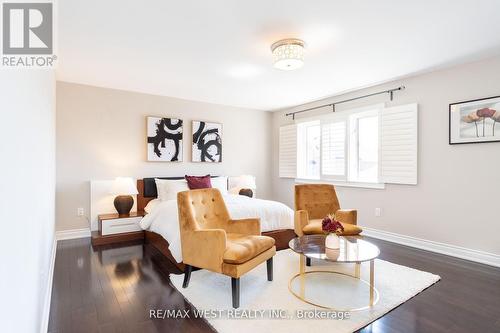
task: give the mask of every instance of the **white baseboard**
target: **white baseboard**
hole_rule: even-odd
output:
[[[47,284],[46,291],[44,299],[44,303],[41,321],[40,332],[42,333],[46,333],[48,330],[49,319],[50,313],[51,297],[52,291],[55,262],[56,255],[57,249],[57,239],[55,233],[54,236],[52,247],[49,270],[48,273]]]
[[[417,238],[390,232],[370,228],[362,226],[363,235],[400,244],[421,249],[443,254],[459,258],[497,267],[500,267],[500,255],[466,248],[448,244],[427,240]]]
[[[83,228],[81,229],[64,230],[58,231],[56,233],[56,238],[59,242],[59,240],[64,240],[82,238],[90,237],[91,236],[91,232],[89,228]]]

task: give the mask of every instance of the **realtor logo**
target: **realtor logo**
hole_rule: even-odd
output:
[[[44,3],[3,3],[2,8],[2,26],[3,30],[2,39],[2,49],[3,53],[2,62],[2,66],[7,67],[52,67],[54,62],[57,58],[53,53],[54,36],[53,31],[53,4],[49,2]]]
[[[52,54],[53,48],[53,20],[52,3],[3,3],[3,54]]]

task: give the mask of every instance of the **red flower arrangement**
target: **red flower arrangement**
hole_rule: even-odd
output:
[[[340,234],[344,231],[344,227],[342,225],[339,221],[335,220],[335,215],[331,214],[333,215],[329,215],[322,220],[322,230],[327,233],[331,233]]]

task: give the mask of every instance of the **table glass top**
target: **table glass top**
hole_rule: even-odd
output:
[[[380,252],[377,246],[359,237],[341,236],[339,249],[334,250],[325,247],[325,235],[305,235],[292,239],[289,243],[289,247],[296,252],[304,255],[309,258],[338,262],[342,262],[349,263],[369,261],[378,257]]]

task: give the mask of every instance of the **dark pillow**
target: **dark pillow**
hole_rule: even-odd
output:
[[[187,182],[189,189],[193,190],[195,189],[212,188],[210,175],[202,176],[191,176],[185,175],[185,178]]]

